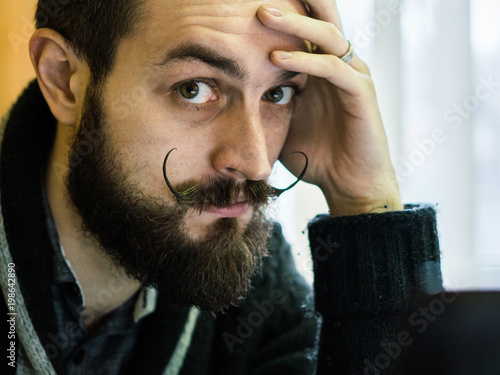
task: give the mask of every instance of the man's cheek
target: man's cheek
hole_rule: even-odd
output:
[[[292,114],[288,114],[285,116],[278,116],[274,115],[263,121],[265,125],[266,129],[266,141],[269,159],[272,165],[277,160],[284,146],[290,127],[292,116]]]

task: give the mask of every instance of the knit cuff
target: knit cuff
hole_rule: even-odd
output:
[[[324,315],[332,315],[358,313],[362,312],[373,313],[406,309],[412,298],[419,292],[432,294],[440,291],[442,287],[439,247],[436,226],[436,212],[432,206],[407,206],[401,211],[331,218],[327,215],[319,215],[309,223],[309,236],[314,264],[315,280],[316,308]]]

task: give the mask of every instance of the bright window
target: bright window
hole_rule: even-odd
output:
[[[445,284],[451,288],[498,288],[500,284],[500,238],[497,234],[500,227],[500,119],[500,30],[498,23],[500,0],[337,0],[347,37],[355,45],[357,53],[370,65],[377,89],[393,159],[405,203],[425,202],[437,205],[439,231]],[[298,257],[299,269],[304,270],[311,281],[309,255],[304,230],[307,222],[315,213],[327,210],[320,192],[303,184],[277,204],[285,207],[285,216],[280,219]]]

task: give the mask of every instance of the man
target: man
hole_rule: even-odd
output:
[[[176,0],[112,1],[87,0],[78,2],[38,1],[37,28],[29,47],[37,78],[23,94],[6,120],[1,150],[2,242],[2,285],[6,298],[5,306],[17,320],[3,325],[7,335],[14,327],[16,338],[3,343],[10,357],[6,370],[23,374],[265,374],[360,373],[379,370],[371,363],[393,336],[398,318],[412,296],[439,278],[439,258],[433,208],[402,206],[368,67],[353,53],[344,37],[335,4],[329,0],[223,1]],[[278,191],[265,182],[278,158],[298,177],[307,165],[303,179],[322,188],[331,213],[314,219],[309,228],[316,273],[315,298],[297,272],[278,226],[267,223],[262,209]]]

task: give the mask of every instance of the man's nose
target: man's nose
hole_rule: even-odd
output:
[[[212,152],[212,165],[215,170],[223,175],[239,180],[247,180],[258,181],[263,180],[269,177],[272,171],[272,167],[269,161],[265,125],[258,110],[252,113],[251,111],[242,109],[231,114],[226,117],[218,135],[216,146]]]

